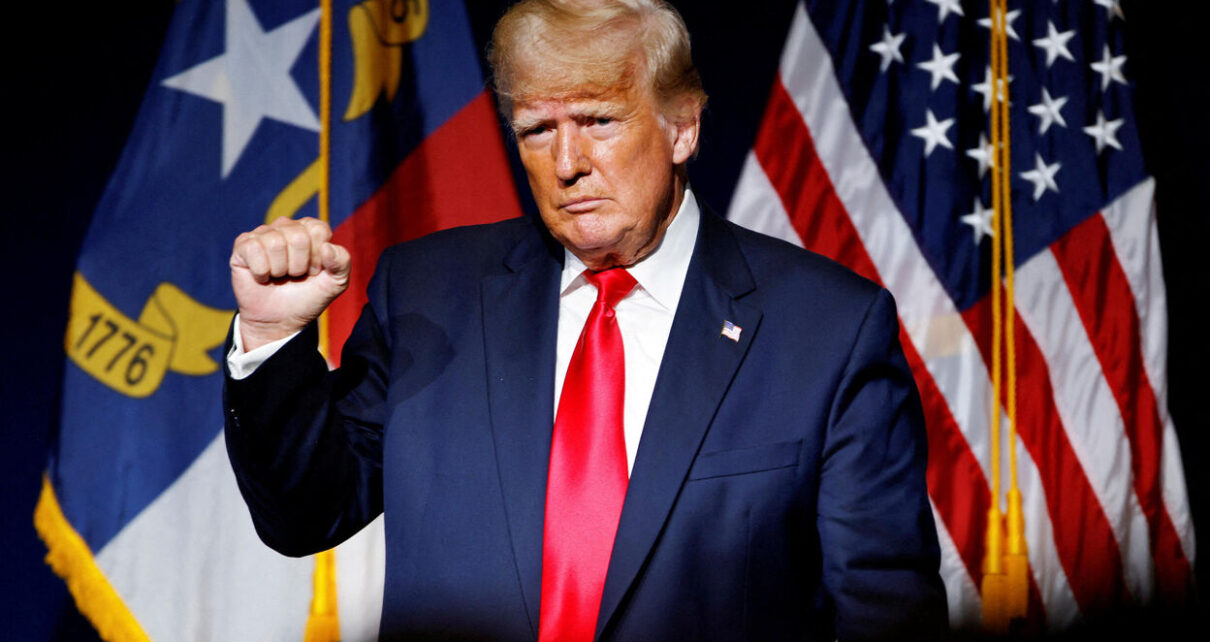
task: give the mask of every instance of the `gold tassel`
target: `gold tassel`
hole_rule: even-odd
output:
[[[1007,544],[1004,560],[1004,566],[1006,578],[1005,615],[1008,621],[1026,618],[1028,603],[1028,567],[1027,544],[1024,532],[1024,518],[1021,492],[1016,488],[1011,488],[1008,494],[1007,531]]]
[[[330,550],[315,555],[315,571],[313,577],[313,597],[304,637],[304,642],[338,642],[341,637],[336,597],[335,552]]]
[[[1007,579],[1004,566],[1004,531],[1002,514],[997,505],[988,510],[988,519],[985,542],[986,549],[983,564],[983,574],[981,590],[982,596],[982,619],[984,630],[994,635],[1002,635],[1008,633],[1008,612],[1006,607]]]
[[[150,640],[134,616],[97,565],[88,545],[65,517],[48,477],[44,475],[41,493],[34,514],[34,526],[49,550],[44,561],[65,581],[79,611],[91,622],[100,637],[109,642],[145,642]]]

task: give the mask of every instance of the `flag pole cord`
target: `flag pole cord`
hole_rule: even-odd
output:
[[[318,197],[319,219],[330,225],[331,108],[331,66],[333,9],[331,0],[320,0],[321,15],[319,26],[319,102],[320,120],[319,153],[320,179]],[[313,595],[304,635],[304,642],[335,642],[341,639],[337,598],[336,565],[334,549],[315,554],[315,568],[313,576]],[[326,311],[319,317],[319,348],[324,357],[330,360],[329,316]]]
[[[991,481],[991,500],[987,518],[982,586],[984,628],[993,633],[1008,633],[1011,621],[1025,618],[1028,601],[1028,563],[1022,500],[1018,482],[1016,447],[1017,410],[1016,405],[1015,304],[1015,278],[1011,186],[1011,149],[1007,45],[1006,0],[988,0],[991,23],[990,51],[992,79],[990,123],[993,165],[992,198],[993,218],[991,288],[993,321],[992,326]],[[1001,447],[1005,442],[1008,448],[1010,481],[1007,496],[1007,523],[1001,509]],[[1007,441],[1001,441],[1001,401],[1005,405],[1008,421]]]

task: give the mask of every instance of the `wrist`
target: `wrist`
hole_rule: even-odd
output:
[[[293,336],[302,330],[307,324],[290,323],[282,321],[272,322],[258,321],[247,317],[241,312],[239,324],[240,339],[245,353],[270,343]]]

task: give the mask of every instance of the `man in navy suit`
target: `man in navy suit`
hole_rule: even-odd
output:
[[[228,450],[261,539],[284,554],[305,555],[336,545],[383,512],[386,522],[387,562],[381,630],[384,638],[542,640],[932,639],[945,629],[945,606],[936,536],[925,488],[925,435],[918,394],[897,342],[895,306],[888,292],[819,256],[729,224],[699,204],[687,185],[685,166],[695,152],[704,100],[681,17],[660,0],[524,0],[497,24],[491,54],[497,92],[511,121],[541,218],[450,230],[387,250],[369,287],[369,302],[345,346],[340,370],[328,372],[316,349],[315,318],[348,285],[349,257],[319,221],[276,221],[237,238],[230,265],[240,312],[234,325],[225,394]]]

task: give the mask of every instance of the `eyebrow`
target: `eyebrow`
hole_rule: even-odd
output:
[[[567,113],[573,119],[597,118],[604,117],[616,119],[624,117],[626,113],[625,106],[616,102],[598,100],[578,101],[567,106]],[[534,113],[513,118],[510,124],[515,135],[519,136],[529,130],[542,124],[548,119]]]
[[[519,136],[533,128],[543,123],[545,119],[535,116],[517,117],[513,118],[510,124],[513,131],[514,135]]]

